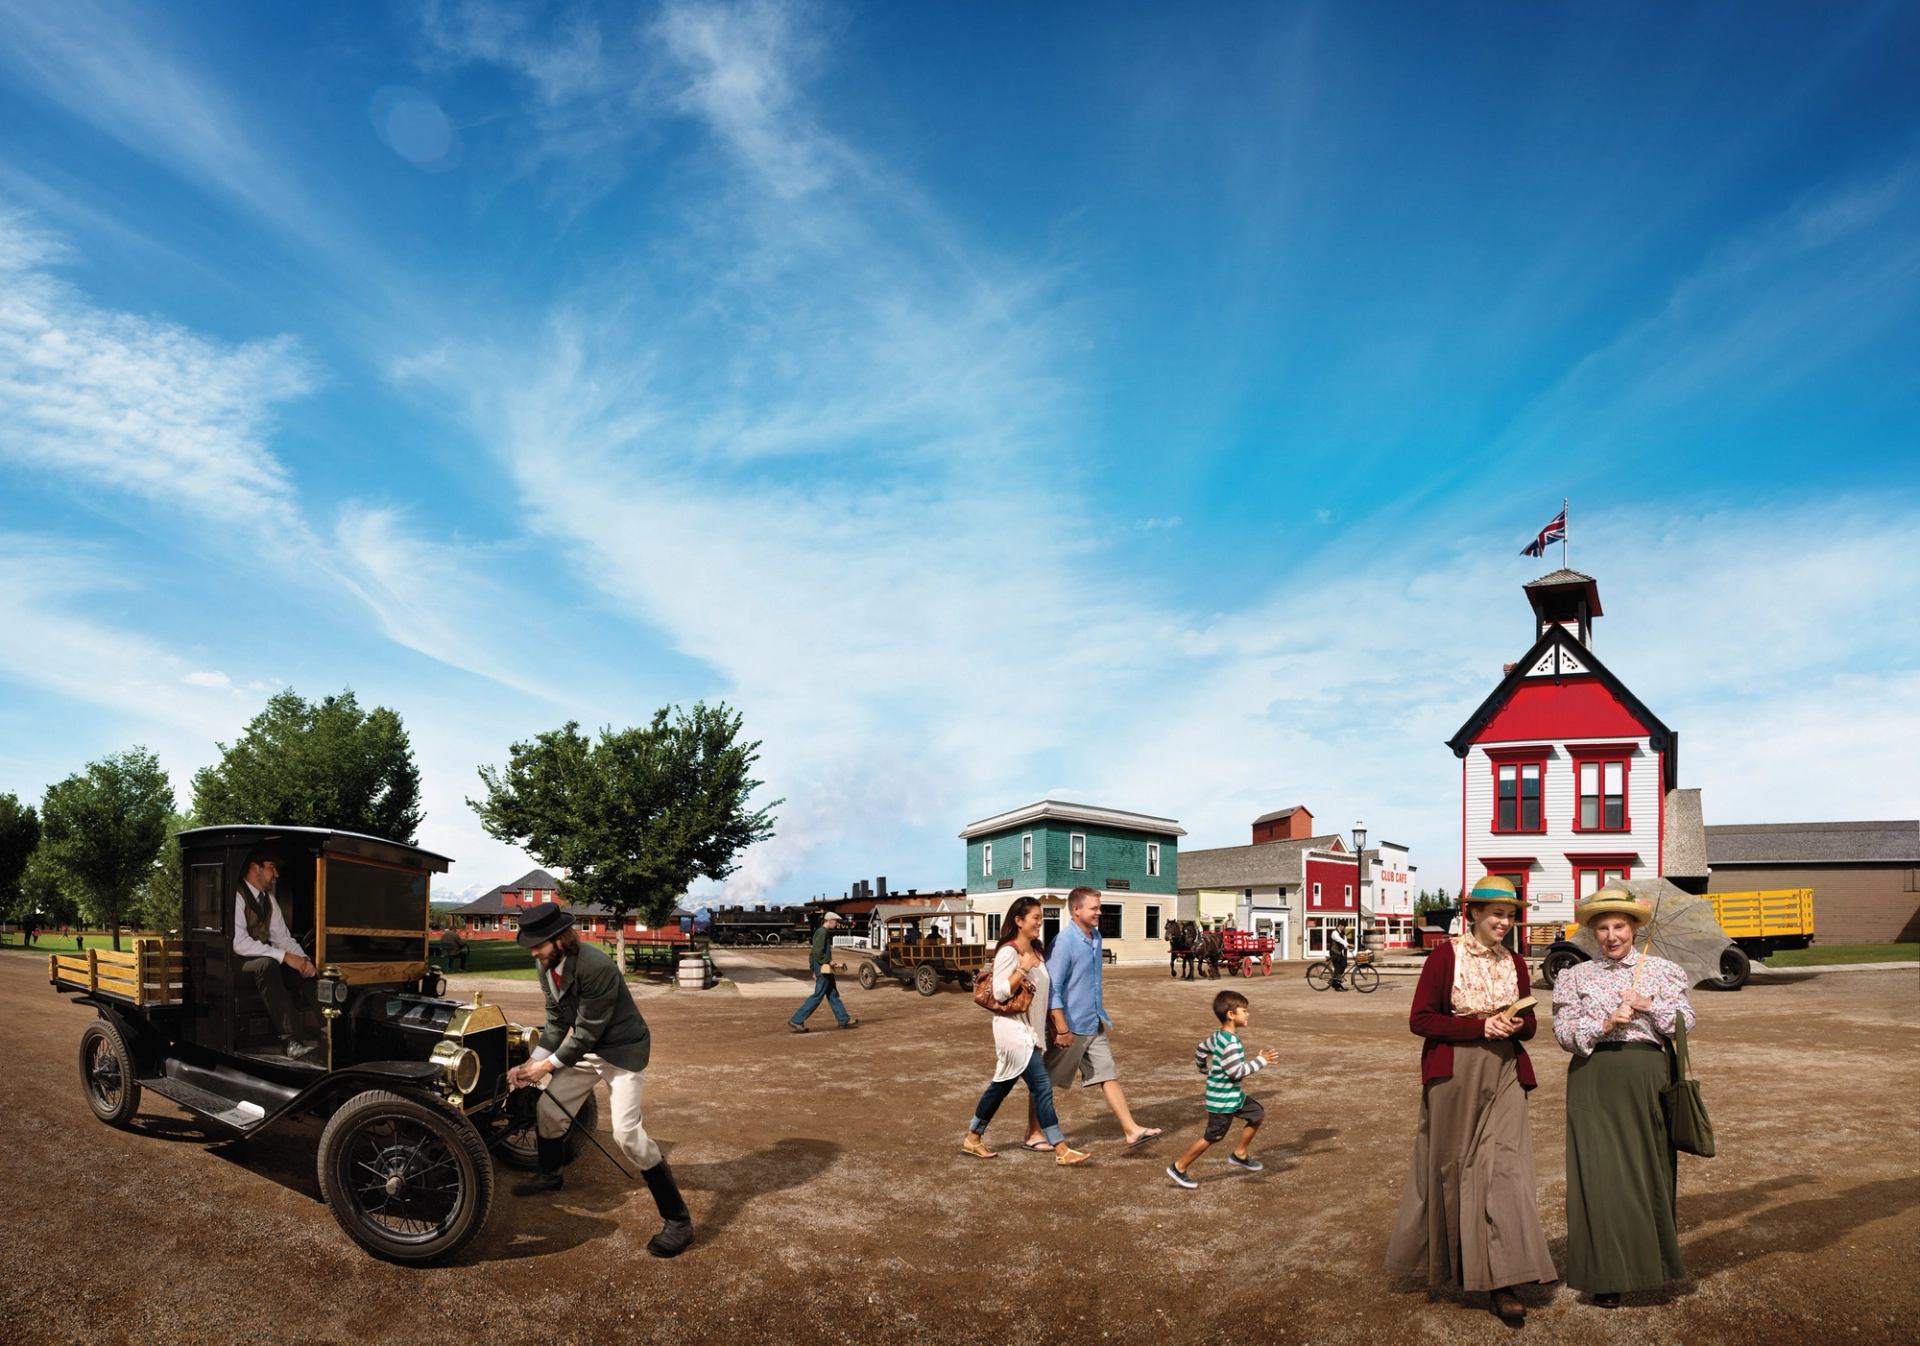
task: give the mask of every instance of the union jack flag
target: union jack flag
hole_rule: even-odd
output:
[[[1564,508],[1542,529],[1534,540],[1523,548],[1522,555],[1532,557],[1542,557],[1548,545],[1566,540],[1567,512]]]

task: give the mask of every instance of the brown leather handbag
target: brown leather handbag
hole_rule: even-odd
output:
[[[1034,988],[1032,982],[1023,978],[1021,986],[1009,1000],[1001,1001],[993,995],[993,977],[992,960],[977,973],[973,981],[972,994],[975,1003],[992,1013],[1004,1015],[1023,1016],[1029,1011],[1034,997]]]

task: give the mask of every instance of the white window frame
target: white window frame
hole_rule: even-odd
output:
[[[1022,834],[1021,847],[1021,868],[1023,872],[1030,872],[1033,868],[1033,838],[1032,833]]]
[[[1087,834],[1072,833],[1070,837],[1070,870],[1084,872],[1087,867]]]
[[[1147,843],[1146,849],[1147,875],[1151,877],[1158,877],[1160,873],[1160,843]]]
[[[993,846],[991,842],[985,842],[982,847],[982,877],[991,877],[993,873]]]

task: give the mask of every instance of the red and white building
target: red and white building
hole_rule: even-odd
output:
[[[1462,764],[1462,891],[1486,873],[1506,876],[1528,902],[1528,922],[1571,921],[1575,901],[1614,879],[1649,878],[1667,873],[1668,815],[1678,778],[1678,736],[1632,693],[1592,650],[1592,625],[1603,614],[1596,582],[1590,576],[1562,568],[1524,586],[1535,617],[1535,641],[1449,742]]]

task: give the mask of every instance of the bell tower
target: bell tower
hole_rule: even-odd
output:
[[[1592,621],[1603,614],[1596,581],[1589,575],[1562,568],[1526,584],[1524,590],[1535,614],[1535,640],[1551,626],[1562,626],[1572,633],[1583,647],[1592,648]]]

